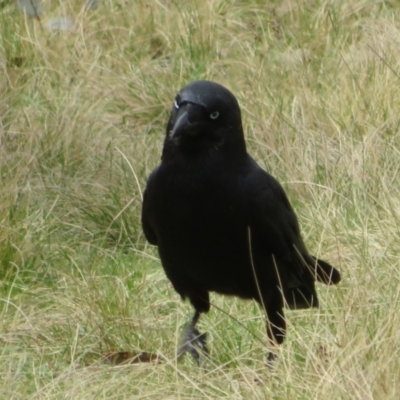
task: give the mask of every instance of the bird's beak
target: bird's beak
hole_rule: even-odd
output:
[[[173,140],[177,140],[183,136],[190,137],[194,137],[200,134],[202,125],[203,113],[202,107],[198,105],[193,103],[189,103],[184,105],[180,108],[176,117],[175,122],[170,133],[170,138]]]
[[[179,111],[178,117],[171,131],[170,136],[171,139],[175,139],[181,136],[186,129],[190,126],[189,115],[188,111],[183,109]]]

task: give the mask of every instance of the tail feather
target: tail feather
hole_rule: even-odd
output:
[[[319,303],[317,295],[314,288],[311,292],[306,286],[300,286],[300,287],[288,289],[288,290],[285,294],[285,298],[286,304],[289,309],[296,310],[312,308],[319,308]]]
[[[337,284],[341,281],[341,276],[339,271],[328,263],[322,260],[312,256],[314,263],[313,268],[315,272],[315,276],[317,281],[321,282],[327,285]]]
[[[288,284],[284,294],[286,305],[289,309],[304,309],[320,306],[315,288],[315,280],[328,285],[338,284],[341,280],[341,276],[339,271],[328,263],[313,256],[308,256],[306,263],[309,273],[305,273],[300,277],[294,274],[289,274]]]

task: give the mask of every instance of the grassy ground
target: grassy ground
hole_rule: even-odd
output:
[[[400,395],[400,295],[400,156],[399,116],[400,99],[400,8],[397,1],[343,0],[318,1],[282,0],[263,1],[205,0],[201,2],[103,0],[96,10],[85,10],[78,1],[56,3],[44,0],[42,20],[26,19],[11,1],[0,2],[0,393],[2,399],[146,399],[227,399],[398,399]],[[176,347],[191,312],[191,305],[182,303],[164,275],[155,250],[145,242],[140,225],[141,194],[148,174],[157,165],[169,110],[176,91],[190,81],[201,78],[215,80],[231,88],[241,104],[249,149],[255,159],[282,182],[297,212],[308,247],[342,270],[343,282],[336,288],[318,287],[322,306],[319,310],[288,312],[289,333],[273,371],[264,367],[266,352],[263,313],[252,303],[213,295],[214,308],[201,320],[201,329],[208,332],[212,358],[202,370],[187,359],[178,364],[175,360]],[[158,361],[118,365],[103,358],[115,351],[134,353],[147,351],[158,356]],[[77,18],[75,33],[48,31],[45,20],[64,15]]]

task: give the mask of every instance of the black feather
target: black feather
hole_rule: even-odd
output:
[[[144,196],[142,219],[143,228],[148,241],[158,247],[162,264],[169,279],[182,298],[188,298],[197,312],[185,335],[186,339],[180,353],[188,350],[197,359],[194,343],[205,349],[205,337],[199,342],[200,335],[195,326],[200,314],[209,310],[209,291],[256,300],[265,308],[269,321],[268,335],[271,342],[281,344],[287,331],[282,307],[297,308],[318,307],[318,299],[315,287],[316,280],[326,284],[337,284],[340,280],[340,273],[326,262],[309,255],[301,236],[296,216],[281,185],[270,175],[259,167],[246,150],[239,105],[232,93],[222,86],[209,81],[196,81],[181,90],[177,96],[167,127],[161,164],[150,176]]]

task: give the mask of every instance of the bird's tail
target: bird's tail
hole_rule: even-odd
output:
[[[301,285],[295,288],[290,288],[286,291],[285,295],[285,299],[286,305],[289,309],[295,310],[313,308],[313,307],[317,308],[319,307],[319,303],[317,295],[313,286],[310,291],[310,288],[305,285]]]
[[[317,281],[323,283],[327,285],[337,284],[341,281],[341,276],[339,271],[328,263],[322,260],[312,256],[313,263],[314,264],[310,266],[314,272],[314,275]]]

